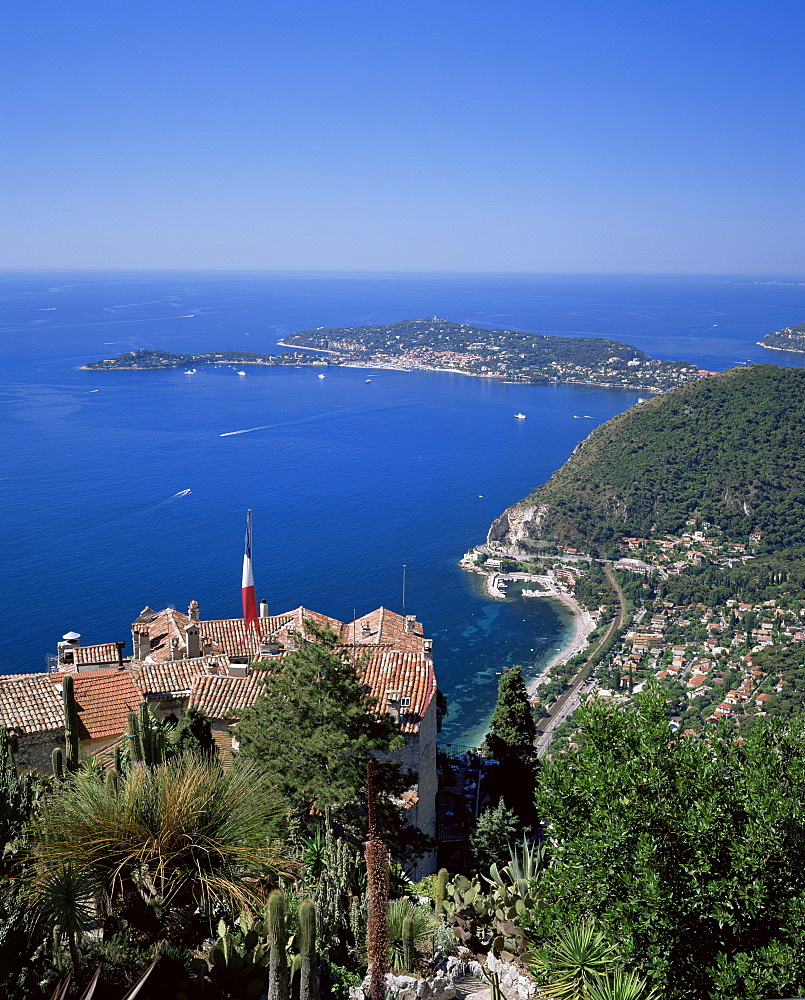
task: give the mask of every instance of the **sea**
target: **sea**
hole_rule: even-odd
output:
[[[582,276],[501,274],[56,272],[0,273],[0,399],[2,403],[0,486],[3,562],[0,580],[0,651],[3,673],[43,671],[62,634],[74,630],[88,643],[130,641],[130,624],[144,606],[181,608],[198,599],[202,618],[239,616],[245,511],[254,511],[254,571],[258,594],[275,614],[301,605],[346,621],[381,605],[416,615],[432,638],[438,681],[450,704],[441,739],[452,746],[477,746],[494,705],[498,678],[505,666],[520,663],[529,677],[539,673],[573,632],[568,610],[549,600],[486,598],[481,578],[458,569],[462,553],[484,540],[490,521],[549,477],[596,426],[637,402],[639,392],[566,385],[526,386],[439,372],[356,369],[272,368],[197,365],[197,371],[81,371],[80,365],[142,347],[188,352],[236,349],[279,353],[278,340],[301,329],[388,323],[425,316],[544,334],[606,337],[631,343],[657,358],[691,361],[712,372],[751,362],[801,367],[805,355],[765,350],[756,344],[765,333],[805,321],[805,279],[801,276]]]

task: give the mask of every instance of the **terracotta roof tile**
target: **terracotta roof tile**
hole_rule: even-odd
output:
[[[409,698],[411,703],[400,707],[400,723],[404,732],[413,733],[418,731],[419,725],[436,693],[435,673],[432,662],[422,654],[397,650],[378,650],[371,653],[368,661],[362,671],[364,682],[369,686],[371,695],[378,700],[377,708],[384,711],[388,709],[388,695],[395,692],[402,698]]]
[[[73,652],[73,661],[76,666],[83,665],[108,663],[117,665],[120,661],[119,647],[115,642],[95,645],[74,647]]]
[[[125,730],[129,711],[135,710],[144,698],[132,674],[125,670],[116,670],[74,675],[73,682],[79,717],[79,739],[94,739],[121,735]]]
[[[219,656],[177,660],[170,660],[152,663],[143,662],[132,666],[140,689],[147,698],[159,695],[167,695],[179,697],[188,695],[196,678],[207,673],[211,666],[218,670],[225,670],[228,663],[228,658]]]
[[[0,726],[11,729],[18,729],[25,733],[50,732],[63,729],[64,719],[61,694],[51,680],[48,674],[38,673],[36,674],[0,675]]]
[[[253,675],[242,677],[234,677],[226,675],[197,677],[190,692],[189,705],[202,711],[208,718],[217,720],[228,719],[236,719],[244,709],[252,705],[258,698],[262,690],[262,685],[259,679]]]

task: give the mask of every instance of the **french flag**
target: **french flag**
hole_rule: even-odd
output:
[[[253,624],[259,639],[260,632],[252,567],[252,513],[250,509],[247,513],[247,523],[245,539],[245,548],[242,573],[242,601],[244,625],[244,632],[241,646],[245,641],[251,624]]]

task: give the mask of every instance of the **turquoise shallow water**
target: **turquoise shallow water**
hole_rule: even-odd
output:
[[[511,276],[61,274],[2,275],[0,398],[4,420],[0,489],[4,566],[0,587],[5,671],[40,670],[60,635],[74,628],[89,642],[128,639],[130,623],[144,605],[185,607],[194,596],[209,617],[238,615],[244,510],[254,510],[254,562],[258,594],[275,612],[302,604],[344,619],[382,604],[402,610],[402,564],[406,564],[406,605],[432,634],[439,681],[451,703],[442,738],[455,743],[474,743],[493,707],[498,672],[514,661],[536,670],[562,643],[570,624],[564,611],[544,601],[491,602],[482,595],[480,578],[462,573],[455,564],[465,550],[483,539],[491,519],[550,475],[593,427],[636,401],[637,393],[584,388],[507,385],[442,373],[336,370],[319,380],[314,369],[249,369],[245,379],[228,367],[166,372],[81,372],[78,364],[142,346],[173,350],[272,349],[284,334],[309,327],[395,321],[425,315],[544,332],[601,335],[629,341],[659,357],[685,358],[715,371],[745,359],[799,365],[801,358],[755,347],[763,332],[805,319],[802,286],[735,284],[722,279],[576,278]]]

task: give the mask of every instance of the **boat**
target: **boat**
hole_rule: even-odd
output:
[[[246,376],[247,373],[244,371],[237,371],[236,374],[240,376]]]
[[[369,378],[368,378],[364,380],[366,384],[371,383],[372,380]]]
[[[192,375],[196,373],[196,370],[194,369],[183,372],[186,375]]]
[[[317,377],[320,379],[324,379],[326,376],[323,374],[319,374]]]
[[[519,412],[514,415],[516,419],[526,419],[526,415],[520,412]]]

